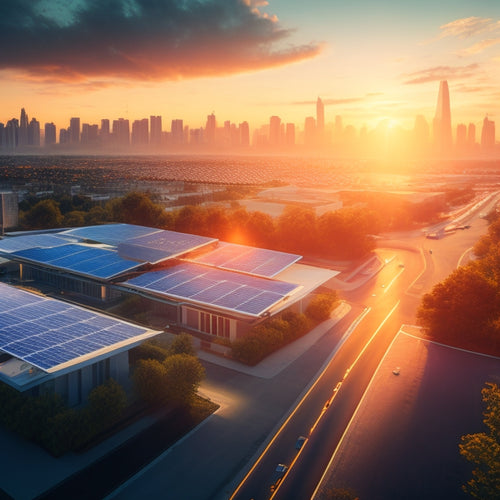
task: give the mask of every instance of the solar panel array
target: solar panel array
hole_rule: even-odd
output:
[[[97,355],[99,351],[104,352],[142,340],[155,334],[149,330],[56,300],[40,296],[0,283],[0,350],[29,363],[47,372],[54,372],[63,364],[76,361],[83,356]]]
[[[132,288],[151,292],[166,296],[189,300],[200,304],[218,307],[258,317],[300,287],[294,284],[252,276],[190,263],[182,263],[163,270],[148,272],[123,283]]]
[[[240,245],[225,243],[219,243],[219,246],[214,250],[198,257],[193,261],[221,268],[254,274],[259,276],[272,277],[276,275],[294,263],[301,259],[301,256],[293,254],[264,249]]]
[[[0,240],[0,253],[9,253],[34,247],[45,248],[55,247],[65,245],[73,241],[69,238],[66,238],[51,234],[30,234],[26,235],[13,237],[6,237]]]
[[[109,279],[127,271],[131,271],[142,264],[121,258],[115,251],[97,247],[74,244],[67,244],[62,246],[49,248],[31,248],[12,252],[12,255],[33,262],[50,266],[101,279]]]
[[[196,235],[165,230],[161,230],[154,233],[141,236],[129,240],[124,243],[118,245],[118,251],[120,255],[137,260],[154,264],[199,248],[203,246],[217,242],[217,240],[212,238]]]
[[[146,235],[153,234],[157,232],[161,232],[161,230],[153,228],[122,223],[124,224],[110,224],[91,226],[76,228],[62,232],[61,235],[70,236],[82,240],[87,240],[94,241],[115,246],[122,242]]]

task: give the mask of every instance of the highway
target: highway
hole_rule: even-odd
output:
[[[278,432],[230,498],[236,500],[287,499],[291,498],[308,499],[312,497],[375,371],[402,324],[415,322],[415,314],[422,295],[443,279],[462,263],[473,245],[486,230],[486,222],[478,217],[482,204],[469,212],[467,221],[472,228],[458,231],[440,240],[428,240],[422,235],[413,242],[415,250],[391,249],[378,251],[386,263],[383,269],[372,278],[368,285],[354,291],[343,293],[343,298],[353,304],[357,304],[362,311],[349,337]],[[273,471],[278,463],[287,465],[288,469],[277,485],[273,485]],[[299,450],[294,447],[298,436],[304,436],[308,438]]]
[[[351,311],[316,342],[312,343],[296,360],[277,374],[269,378],[254,376],[209,362],[204,363],[208,375],[200,390],[221,404],[220,410],[200,426],[112,494],[108,498],[131,499],[143,497],[228,500],[228,498],[254,500],[272,498],[271,481],[276,464],[283,463],[290,467],[274,494],[276,498],[310,498],[390,342],[402,324],[414,324],[416,310],[422,296],[467,258],[468,251],[485,231],[488,223],[478,217],[480,207],[469,217],[470,227],[440,240],[427,240],[421,231],[380,240],[377,253],[385,262],[385,266],[362,286],[353,290],[339,291],[343,299],[351,305]],[[309,437],[300,452],[294,448],[298,436]]]

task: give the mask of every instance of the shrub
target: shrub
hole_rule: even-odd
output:
[[[331,293],[316,294],[311,300],[306,309],[306,315],[313,320],[319,322],[327,320],[330,316],[331,313],[338,302],[338,298],[336,292],[329,292]]]

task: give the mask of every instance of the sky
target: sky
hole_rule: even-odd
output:
[[[419,113],[431,122],[435,112],[440,79],[449,81],[453,128],[459,123],[481,123],[486,114],[493,121],[500,115],[500,0],[350,0],[62,0],[0,0],[0,123],[19,116],[22,107],[42,124],[53,121],[57,127],[68,127],[70,118],[78,115],[83,123],[100,123],[101,118],[134,120],[160,114],[167,130],[172,119],[181,119],[192,128],[205,126],[207,114],[215,113],[218,125],[227,120],[237,124],[247,120],[252,130],[268,122],[273,114],[302,128],[306,117],[315,115],[318,96],[325,103],[325,123],[333,122],[338,114],[346,125],[373,128],[383,121],[410,129]]]

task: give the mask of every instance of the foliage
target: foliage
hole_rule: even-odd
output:
[[[267,356],[273,352],[303,335],[309,330],[310,325],[305,315],[288,311],[279,318],[271,318],[260,324],[253,327],[247,335],[233,342],[231,347],[233,358],[249,365],[255,365]]]
[[[196,356],[196,351],[193,346],[192,339],[190,335],[186,333],[180,333],[173,338],[168,348],[167,355],[184,354],[192,356]]]
[[[21,393],[0,382],[0,423],[10,430],[41,445],[55,456],[59,456],[88,442],[92,437],[115,424],[120,418],[127,403],[127,399],[123,388],[113,380],[109,380],[104,384],[95,388],[90,392],[87,405],[79,409],[68,408],[59,395],[55,394],[45,394],[35,397]]]
[[[47,229],[60,227],[63,221],[63,217],[57,203],[51,199],[46,199],[38,202],[31,208],[21,216],[22,225],[28,229]]]
[[[150,404],[157,405],[165,403],[176,405],[187,405],[193,398],[204,376],[204,368],[196,357],[186,354],[174,354],[165,358],[163,362],[151,359],[139,360],[133,374],[134,386],[139,397]]]
[[[460,454],[474,465],[471,479],[463,486],[463,490],[478,500],[491,500],[500,498],[500,387],[493,383],[487,383],[481,392],[486,408],[483,421],[488,429],[488,433],[484,432],[462,436],[461,442],[459,446]]]
[[[456,270],[442,282],[436,285],[430,293],[424,295],[417,313],[417,318],[430,338],[462,347],[477,350],[495,355],[500,355],[500,219],[496,218],[489,226],[487,235],[482,237],[475,246],[474,251],[477,258]]]
[[[306,309],[306,316],[314,320],[319,322],[327,320],[335,307],[338,301],[338,296],[334,291],[329,293],[325,293],[314,295],[311,300]]]
[[[123,197],[115,199],[108,203],[106,207],[110,213],[111,219],[115,222],[122,222],[151,227],[161,227],[165,226],[168,220],[168,216],[161,205],[154,203],[147,194],[136,192],[132,192]]]
[[[456,341],[463,345],[468,344],[476,338],[479,332],[493,339],[496,335],[496,330],[492,325],[500,310],[497,287],[481,273],[470,267],[460,267],[442,282],[436,285],[430,293],[424,295],[420,306],[417,312],[417,319],[433,339],[448,342]]]
[[[194,356],[183,354],[175,354],[167,357],[163,363],[165,370],[165,383],[167,390],[168,401],[176,406],[189,404],[193,399],[197,392],[199,386],[205,375],[205,371],[198,359]]]

